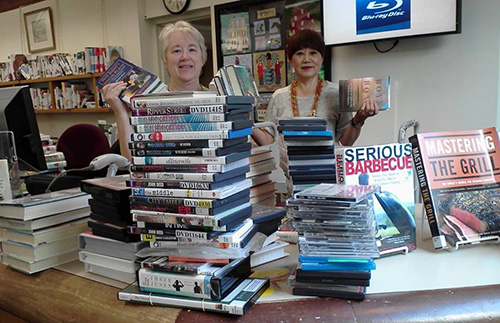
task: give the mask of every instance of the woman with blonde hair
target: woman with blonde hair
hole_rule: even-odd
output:
[[[206,90],[206,88],[200,84],[199,79],[203,65],[205,64],[207,57],[207,52],[204,38],[200,32],[189,23],[184,21],[178,21],[175,23],[166,25],[162,30],[159,37],[162,59],[169,77],[168,91],[197,91]],[[130,141],[132,130],[129,121],[129,110],[124,102],[119,99],[119,95],[127,86],[127,82],[119,82],[106,85],[103,89],[104,99],[108,103],[114,114],[118,129],[121,154],[131,160],[131,154],[128,145]]]

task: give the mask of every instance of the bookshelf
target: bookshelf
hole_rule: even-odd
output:
[[[54,87],[60,86],[61,82],[70,81],[85,81],[91,92],[94,93],[96,100],[98,91],[96,84],[97,79],[103,74],[101,73],[94,73],[92,74],[83,74],[62,76],[47,78],[24,80],[19,80],[7,82],[0,82],[0,87],[4,87],[24,85],[34,85],[34,87],[39,84],[48,85],[50,95],[51,105],[53,107],[57,106],[55,105]],[[35,114],[65,114],[98,113],[111,113],[112,109],[98,107],[98,102],[95,102],[97,108],[85,108],[63,109],[35,110]]]

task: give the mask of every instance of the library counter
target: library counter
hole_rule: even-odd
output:
[[[256,304],[243,318],[198,311],[154,306],[139,305],[118,301],[116,296],[119,289],[54,269],[49,270],[30,276],[25,275],[0,264],[0,308],[20,318],[19,322],[27,321],[34,322],[136,322],[144,321],[157,322],[345,322],[500,322],[500,285],[407,292],[371,294],[362,302],[350,301],[328,298],[315,298],[273,303]]]

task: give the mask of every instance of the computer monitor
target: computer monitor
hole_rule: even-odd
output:
[[[14,135],[17,154],[20,170],[29,171],[42,171],[47,169],[44,153],[42,147],[38,125],[28,85],[11,87],[0,88],[0,131],[12,131]]]

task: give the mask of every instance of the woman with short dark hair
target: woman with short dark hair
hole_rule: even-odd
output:
[[[328,128],[333,131],[335,140],[343,146],[351,146],[359,136],[360,130],[366,119],[378,113],[378,105],[371,100],[366,100],[364,105],[353,117],[351,113],[339,113],[339,94],[337,85],[321,79],[318,74],[322,66],[325,52],[325,44],[321,35],[314,30],[299,30],[287,41],[287,52],[288,58],[297,75],[297,79],[289,86],[276,90],[269,103],[265,121],[271,121],[277,123],[279,119],[297,117],[316,116],[327,120]],[[252,136],[255,141],[261,145],[273,143],[273,137],[265,130],[255,129]]]

